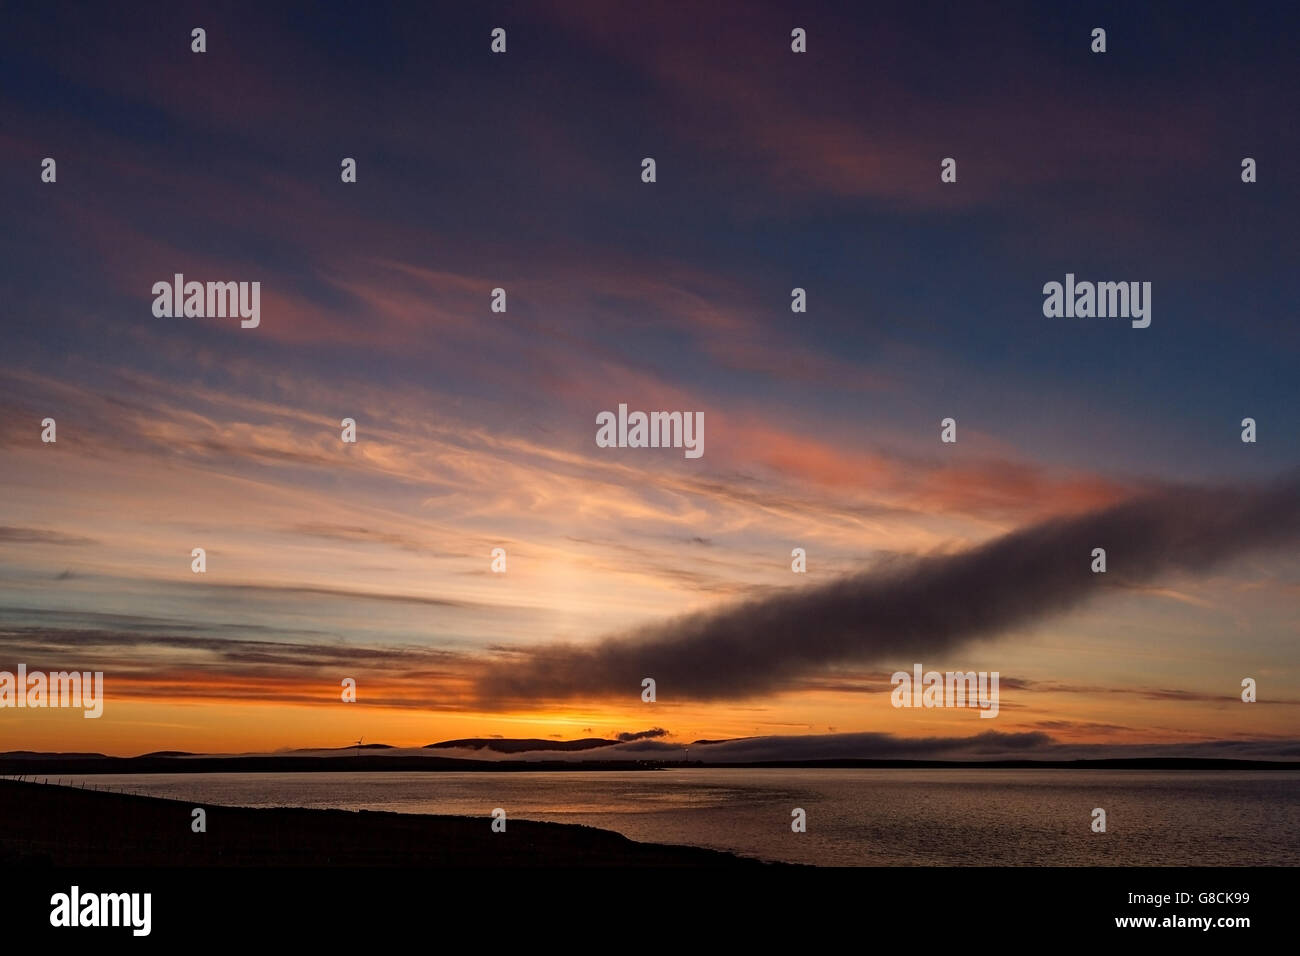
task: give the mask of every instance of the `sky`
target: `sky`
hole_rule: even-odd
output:
[[[576,3],[141,5],[122,10],[17,4],[0,39],[0,324],[0,669],[104,671],[106,711],[0,709],[0,750],[235,752],[496,736],[565,739],[664,729],[653,745],[752,737],[888,742],[890,755],[984,734],[1057,748],[1233,746],[1280,753],[1300,738],[1297,381],[1297,234],[1295,13],[1282,4],[870,5],[743,3]],[[1000,672],[1000,714],[891,706],[891,673],[927,669]],[[705,450],[598,447],[596,416],[619,407],[703,413]],[[1151,282],[1151,323],[1043,315],[1043,285],[1081,280]],[[260,281],[260,320],[154,315],[152,286],[178,273],[197,281]],[[1107,573],[1090,571],[1092,547],[1107,547]],[[1240,701],[1242,678],[1258,681],[1258,703]],[[658,676],[656,701],[642,701],[642,678]],[[1256,159],[1258,181],[1242,182],[1242,158]],[[356,183],[340,181],[343,158],[356,159]],[[191,51],[192,28],[206,29],[206,53]],[[791,51],[792,29],[806,30],[807,53]],[[1093,28],[1106,29],[1106,53],[1091,52]],[[493,28],[506,30],[506,53],[490,51]]]

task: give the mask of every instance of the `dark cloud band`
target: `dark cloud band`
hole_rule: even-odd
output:
[[[480,678],[477,689],[485,699],[561,699],[594,694],[640,694],[642,678],[655,678],[659,700],[744,698],[780,689],[788,681],[835,664],[924,659],[978,638],[990,637],[1075,606],[1120,587],[1138,586],[1170,573],[1197,572],[1254,549],[1284,546],[1300,542],[1300,472],[1269,483],[1249,486],[1167,487],[1103,510],[1029,526],[962,553],[893,561],[818,587],[802,587],[709,614],[686,617],[587,645],[552,646],[508,656]],[[1108,569],[1103,575],[1091,571],[1093,548],[1106,549]]]

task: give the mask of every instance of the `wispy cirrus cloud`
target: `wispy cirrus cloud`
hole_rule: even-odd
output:
[[[49,545],[79,547],[98,543],[94,539],[45,528],[0,526],[0,542],[18,544]]]

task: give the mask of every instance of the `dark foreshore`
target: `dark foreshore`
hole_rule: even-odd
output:
[[[292,808],[254,809],[222,806],[0,779],[0,867],[141,866],[397,866],[434,867],[697,866],[756,867],[764,864],[708,849],[635,842],[610,831],[576,825],[508,820],[506,832],[493,833],[488,815],[479,818]],[[206,833],[192,832],[192,811],[199,806],[206,811]]]

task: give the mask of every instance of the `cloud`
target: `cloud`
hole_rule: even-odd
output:
[[[255,584],[244,583],[230,584],[215,582],[207,586],[252,594],[269,593],[339,598],[441,607],[465,607],[472,606],[470,602],[429,596],[352,590],[333,587],[299,585]]]
[[[1043,732],[1008,733],[991,731],[964,737],[901,737],[886,733],[853,733],[799,736],[772,736],[695,743],[690,746],[690,759],[709,762],[736,763],[771,761],[870,759],[935,760],[1058,760],[1157,757],[1191,757],[1251,759],[1294,759],[1300,755],[1300,741],[1292,739],[1199,741],[1171,744],[1064,744]]]
[[[7,526],[0,526],[0,542],[8,542],[20,544],[39,544],[77,546],[93,545],[97,543],[94,539],[72,535],[49,529]]]
[[[963,761],[1024,760],[1034,761],[1141,758],[1210,758],[1271,760],[1300,758],[1300,740],[1283,737],[1131,744],[1061,742],[1044,731],[1010,732],[989,731],[966,736],[905,737],[883,732],[868,732],[761,736],[719,740],[696,740],[687,747],[655,741],[636,741],[585,751],[536,750],[516,755],[520,760],[563,760],[582,762],[627,759],[686,760],[723,764],[836,760],[928,760]],[[487,756],[481,753],[467,753],[463,756]]]
[[[1288,544],[1300,539],[1300,472],[1263,485],[1205,487],[1169,486],[1105,509],[1034,524],[960,553],[894,560],[818,587],[801,587],[716,612],[688,616],[586,646],[567,644],[513,653],[479,678],[479,692],[487,699],[564,699],[584,695],[634,694],[645,677],[654,677],[660,699],[735,699],[779,690],[790,681],[835,663],[920,660],[1066,610],[1123,586],[1124,590],[1173,572],[1197,572],[1252,549]],[[1108,573],[1091,573],[1092,550],[1106,548]]]
[[[424,553],[432,550],[413,537],[408,535],[383,531],[367,527],[339,525],[320,522],[308,522],[289,527],[288,532],[339,541],[369,543],[391,546],[415,553]]]
[[[201,634],[196,628],[178,628],[176,633],[151,633],[145,629],[162,625],[142,620],[133,630],[81,629],[41,627],[0,628],[0,661],[24,661],[31,670],[89,669],[105,671],[113,698],[138,700],[315,703],[337,701],[340,675],[363,674],[367,706],[433,711],[464,710],[471,663],[461,654],[426,647],[353,645],[336,640],[251,640]]]
[[[757,737],[692,745],[692,758],[706,761],[739,762],[791,759],[806,760],[853,759],[906,759],[987,758],[1008,754],[1025,755],[1046,749],[1054,744],[1053,737],[1043,732],[1008,733],[990,731],[965,737],[906,738],[887,733],[851,733],[822,735]]]
[[[661,728],[655,728],[639,732],[626,732],[618,734],[616,739],[621,742],[629,742],[641,740],[658,738],[668,736],[669,732]]]

